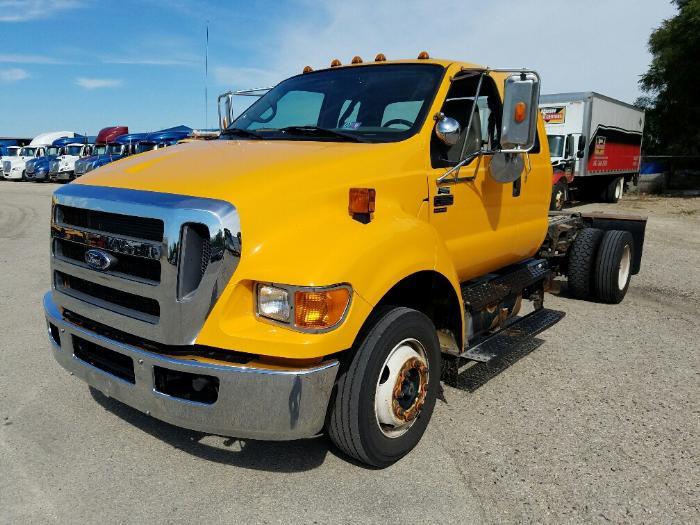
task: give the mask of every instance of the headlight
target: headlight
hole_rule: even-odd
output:
[[[289,322],[290,318],[291,310],[289,299],[289,293],[284,289],[268,285],[259,285],[257,291],[257,307],[259,315],[275,320],[283,322]]]
[[[257,284],[257,311],[260,316],[286,324],[293,328],[303,331],[321,332],[334,328],[342,321],[348,309],[351,297],[351,288],[347,285],[339,285],[321,288],[315,287],[297,287],[263,284]]]

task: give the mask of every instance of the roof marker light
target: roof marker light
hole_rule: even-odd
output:
[[[418,56],[417,58],[422,60],[427,59],[431,58],[430,57],[427,51],[421,51]]]
[[[342,65],[341,61],[340,60],[336,58],[331,62],[330,67],[338,67]]]
[[[308,65],[303,68],[303,73],[309,73],[313,71],[313,68],[309,65]]]
[[[363,63],[363,61],[361,57],[359,56],[354,56],[352,59],[351,63],[354,64],[359,64]]]
[[[384,54],[382,53],[378,53],[375,58],[375,62],[381,62],[386,61],[386,58]]]

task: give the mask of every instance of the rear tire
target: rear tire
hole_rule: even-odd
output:
[[[634,256],[634,243],[632,235],[627,231],[610,230],[605,233],[599,248],[594,275],[594,283],[596,298],[602,302],[613,304],[618,304],[623,300],[627,292],[631,276],[631,269]]]
[[[609,182],[603,191],[603,201],[609,203],[617,203],[623,195],[624,191],[624,177],[618,177]]]
[[[592,298],[593,272],[600,244],[604,234],[602,230],[594,228],[585,228],[579,232],[571,246],[568,256],[568,266],[567,270],[568,288],[572,296],[578,299],[588,299]]]
[[[555,211],[561,211],[568,200],[568,186],[564,180],[559,180],[552,188],[552,194],[550,204],[550,210]]]
[[[335,395],[331,403],[326,427],[331,439],[340,450],[363,463],[377,467],[389,466],[411,451],[420,440],[431,418],[439,386],[440,368],[440,350],[436,330],[430,319],[420,312],[405,307],[385,307],[376,312],[353,350],[353,355],[340,374]]]

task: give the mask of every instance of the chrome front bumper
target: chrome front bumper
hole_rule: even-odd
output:
[[[74,173],[71,169],[71,171],[51,172],[50,171],[49,176],[50,180],[54,181],[58,180],[67,181],[72,179]]]
[[[330,396],[338,369],[338,361],[331,361],[312,367],[300,369],[280,369],[247,367],[242,365],[221,365],[174,358],[153,353],[110,339],[64,320],[49,291],[44,297],[44,308],[49,330],[48,335],[54,357],[61,366],[105,394],[158,419],[184,428],[218,435],[267,440],[290,440],[311,437],[318,434],[322,429]],[[156,388],[154,366],[171,371],[212,376],[219,380],[218,397],[212,404],[191,401],[159,392]],[[74,340],[76,336],[91,343],[129,357],[133,360],[134,376],[133,383],[94,366],[74,355]]]

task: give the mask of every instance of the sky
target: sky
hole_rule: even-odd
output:
[[[334,57],[348,63],[355,54],[369,61],[380,51],[390,59],[413,58],[424,49],[433,56],[497,67],[529,67],[541,73],[543,93],[593,90],[632,103],[640,93],[637,82],[651,60],[646,44],[651,31],[676,12],[669,0],[492,0],[488,2],[469,0],[196,0],[0,0],[0,136],[33,136],[50,130],[66,130],[93,135],[102,127],[127,124],[132,131],[150,131],[183,124],[196,128],[217,127],[216,96],[226,90],[269,86],[301,71],[305,65],[326,68]],[[206,34],[208,25],[208,67],[205,75]]]

